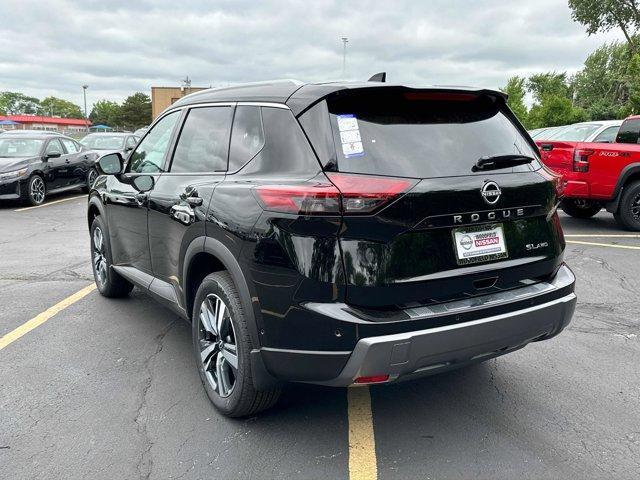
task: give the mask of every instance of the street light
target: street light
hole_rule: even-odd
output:
[[[87,85],[83,85],[82,88],[83,88],[84,106],[85,128],[86,126],[86,128],[87,133],[89,131],[88,124],[87,110],[86,91],[89,86]]]
[[[349,42],[348,37],[341,37],[341,39],[343,43],[343,66],[342,71],[343,69],[342,75],[344,81],[346,78],[346,51],[348,40]]]

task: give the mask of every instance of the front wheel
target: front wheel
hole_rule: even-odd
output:
[[[635,182],[625,187],[619,206],[618,210],[614,215],[617,222],[624,228],[634,231],[640,231],[640,182]]]
[[[25,186],[21,191],[21,202],[28,205],[37,206],[44,203],[46,195],[46,188],[45,183],[42,177],[36,174],[35,174],[30,177]]]
[[[575,218],[585,219],[590,218],[597,214],[601,210],[602,206],[598,203],[582,199],[574,199],[571,198],[562,200],[561,209],[567,214]]]
[[[111,268],[112,263],[112,259],[109,241],[105,226],[100,216],[97,216],[93,221],[90,229],[91,239],[91,255],[94,279],[99,292],[104,296],[113,298],[127,296],[131,291],[134,286]]]
[[[192,333],[195,357],[202,383],[211,402],[223,414],[230,417],[241,417],[255,414],[274,405],[279,397],[280,389],[261,391],[255,389],[252,375],[250,357],[252,346],[247,326],[247,321],[235,285],[228,272],[216,272],[205,277],[196,294],[192,320]]]

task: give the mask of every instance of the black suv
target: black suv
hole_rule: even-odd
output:
[[[557,212],[559,182],[540,165],[536,146],[505,104],[505,96],[497,91],[441,87],[417,89],[375,82],[314,84],[281,81],[202,91],[183,98],[159,116],[126,160],[116,153],[100,159],[102,173],[93,186],[88,207],[94,274],[100,292],[107,297],[125,296],[136,284],[192,323],[194,351],[202,381],[211,401],[224,415],[249,415],[274,404],[284,380],[335,386],[365,385],[436,373],[495,357],[558,334],[570,321],[575,307],[574,276],[563,262],[564,239]]]

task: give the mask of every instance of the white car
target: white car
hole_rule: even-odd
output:
[[[565,126],[545,137],[544,140],[553,141],[588,142],[601,143],[612,143],[615,141],[619,128],[623,121],[621,120],[610,120],[606,121],[597,121],[583,122]],[[541,140],[542,138],[536,139]]]

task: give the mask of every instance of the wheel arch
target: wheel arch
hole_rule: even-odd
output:
[[[626,166],[621,172],[615,187],[612,200],[606,204],[606,210],[611,213],[617,213],[622,195],[622,194],[626,186],[635,181],[640,181],[640,161],[635,163],[632,163]]]
[[[94,195],[89,198],[87,213],[88,227],[90,229],[94,219],[98,216],[102,217],[105,223],[107,222],[104,210],[104,207],[98,198]]]

